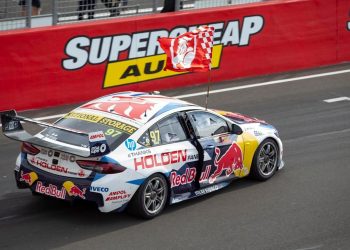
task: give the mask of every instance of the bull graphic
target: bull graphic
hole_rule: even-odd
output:
[[[140,98],[132,97],[134,98],[126,97],[114,97],[109,101],[101,101],[93,103],[89,103],[83,106],[83,108],[87,108],[91,109],[100,110],[107,112],[116,113],[123,116],[134,119],[142,119],[142,115],[147,111],[151,111],[154,107],[155,103]]]
[[[210,184],[214,183],[217,177],[221,175],[224,170],[226,170],[226,176],[228,176],[233,173],[233,171],[244,168],[243,167],[242,158],[242,152],[239,146],[235,143],[234,142],[220,158],[219,157],[221,152],[220,148],[216,147],[215,152],[216,156],[215,157],[214,164],[216,168],[215,172],[210,176],[209,181]]]

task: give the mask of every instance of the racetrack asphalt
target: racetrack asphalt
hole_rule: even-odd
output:
[[[296,250],[319,249],[350,249],[350,101],[327,103],[322,100],[345,96],[350,97],[350,73],[294,81],[286,83],[212,94],[209,100],[209,107],[218,109],[234,111],[264,119],[277,127],[284,144],[284,155],[285,167],[267,182],[258,182],[248,179],[243,179],[233,182],[229,187],[206,196],[170,206],[157,218],[147,221],[135,218],[125,213],[117,214],[102,214],[92,204],[80,203],[72,204],[48,198],[32,196],[29,190],[18,190],[15,185],[13,169],[19,149],[19,143],[0,136],[0,249],[255,249],[285,249]],[[218,84],[212,84],[211,89],[218,89],[321,73],[336,71],[350,68],[349,63],[335,66],[297,72],[230,81]],[[20,114],[30,117],[41,117],[67,112],[77,105],[68,105],[62,107],[24,112]],[[173,96],[205,91],[207,86],[199,86],[179,90],[165,91],[161,94]],[[200,96],[183,99],[204,106],[205,96]]]

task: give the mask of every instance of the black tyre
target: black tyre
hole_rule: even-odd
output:
[[[261,181],[265,181],[270,178],[274,175],[277,169],[278,157],[279,153],[279,149],[277,144],[274,140],[270,139],[265,139],[259,146],[256,151],[254,155],[251,169],[250,174],[251,177],[257,180]]]
[[[129,212],[137,216],[147,219],[151,219],[160,214],[163,210],[167,202],[168,196],[168,187],[167,182],[163,175],[159,174],[155,174],[147,178],[135,194],[129,206]]]

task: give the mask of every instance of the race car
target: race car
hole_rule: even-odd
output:
[[[233,112],[207,109],[185,101],[157,94],[136,92],[121,92],[99,98],[84,104],[68,113],[53,124],[46,123],[17,115],[15,110],[1,112],[2,131],[8,137],[22,142],[21,151],[16,161],[15,176],[18,188],[28,188],[34,193],[66,200],[82,199],[95,202],[101,212],[122,211],[126,208],[133,213],[144,218],[152,218],[160,214],[167,204],[172,204],[207,194],[225,187],[235,179],[250,176],[258,180],[265,181],[274,175],[276,171],[284,166],[282,158],[283,146],[276,129],[264,121]],[[22,126],[23,122],[46,127],[40,132],[32,136]]]

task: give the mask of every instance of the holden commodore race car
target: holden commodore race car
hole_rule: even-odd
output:
[[[15,176],[18,188],[29,188],[35,194],[40,194],[64,200],[82,199],[95,202],[101,212],[122,211],[126,208],[135,214],[145,218],[152,218],[161,213],[166,204],[172,204],[207,194],[225,187],[230,184],[232,180],[248,176],[264,181],[273,176],[277,170],[282,168],[284,164],[282,159],[283,149],[277,130],[272,126],[263,121],[236,113],[207,109],[185,101],[160,95],[136,92],[121,92],[99,98],[84,104],[68,113],[53,124],[46,123],[20,116],[13,110],[1,112],[2,131],[8,137],[22,142],[21,151],[16,161]],[[23,128],[22,122],[44,126],[46,128],[33,136]]]

